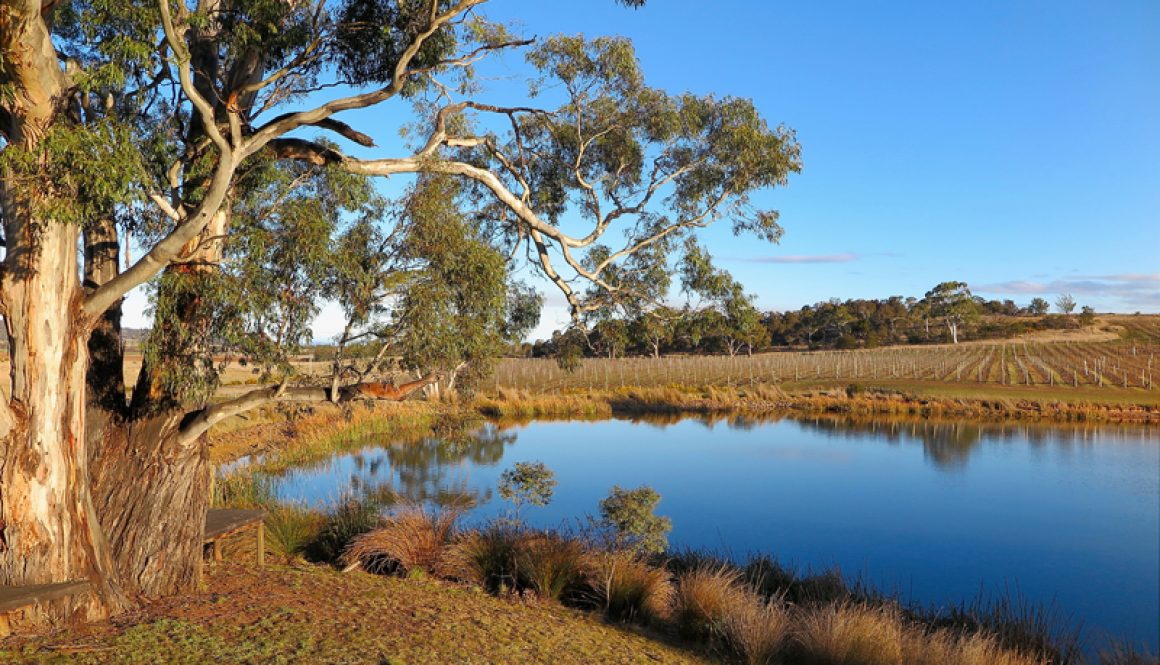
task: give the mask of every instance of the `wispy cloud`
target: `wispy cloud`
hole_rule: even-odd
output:
[[[1048,295],[1066,293],[1075,295],[1118,300],[1132,309],[1160,305],[1160,273],[1124,273],[1107,275],[1086,275],[1073,279],[1056,279],[1047,281],[1029,280],[1014,280],[989,284],[978,285],[974,290],[981,293],[1023,295]]]

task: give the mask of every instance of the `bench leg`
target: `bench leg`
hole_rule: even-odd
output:
[[[212,560],[219,563],[222,559],[221,549],[217,540],[213,540],[210,544],[211,550],[211,554]]]

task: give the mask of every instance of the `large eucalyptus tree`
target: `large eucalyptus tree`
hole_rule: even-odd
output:
[[[229,415],[278,400],[337,400],[357,394],[364,373],[339,367],[327,385],[302,385],[292,375],[285,355],[303,340],[319,297],[340,297],[353,321],[369,326],[384,298],[406,283],[414,319],[428,325],[480,320],[469,299],[443,282],[464,275],[462,260],[493,276],[497,266],[470,243],[484,243],[513,261],[526,260],[559,288],[576,316],[618,300],[658,300],[665,294],[645,276],[695,245],[694,232],[719,220],[770,241],[779,234],[776,213],[751,209],[750,194],[783,183],[800,165],[792,131],[769,128],[746,99],[674,95],[646,86],[628,40],[552,37],[535,44],[513,36],[482,13],[483,0],[161,0],[0,0],[0,202],[4,247],[0,299],[9,348],[9,381],[0,404],[0,585],[21,585],[87,578],[95,592],[48,608],[56,617],[99,617],[131,607],[143,597],[183,591],[195,584],[209,480],[204,432]],[[436,211],[408,226],[459,234],[458,252],[426,255],[441,244],[399,233],[400,215],[365,178],[400,174],[458,180],[457,200],[477,203],[472,225],[451,223]],[[373,159],[349,157],[334,140],[372,147],[374,138],[342,121],[342,113],[405,100],[414,103],[414,152]],[[525,48],[535,94],[504,106],[479,101],[471,69],[490,52]],[[153,284],[155,324],[130,399],[121,378],[120,303],[131,288]],[[226,401],[212,400],[222,350],[261,359],[275,383]],[[416,356],[434,353],[412,326],[411,348]],[[598,287],[591,299],[573,285],[578,280]]]

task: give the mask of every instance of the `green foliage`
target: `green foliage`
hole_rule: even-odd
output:
[[[219,386],[222,367],[215,355],[229,341],[240,338],[240,307],[237,284],[229,275],[220,272],[189,267],[181,269],[167,271],[152,284],[151,309],[156,324],[141,343],[144,364],[150,368],[152,384],[146,387],[148,395],[140,390],[134,394],[135,401],[153,411],[179,407],[184,404],[207,403]]]
[[[607,497],[600,501],[599,507],[601,519],[599,524],[613,531],[614,545],[619,549],[627,549],[642,553],[661,553],[667,548],[667,535],[672,526],[670,518],[655,515],[654,512],[662,497],[652,487],[644,486],[631,490],[614,486]]]
[[[127,3],[120,0],[75,0],[67,3],[54,3],[54,30],[61,52],[67,55],[79,70],[75,80],[79,89],[87,93],[104,93],[121,88],[134,79],[139,83],[148,71],[159,64],[156,31],[160,19],[156,3]]]
[[[1039,297],[1035,297],[1028,306],[1028,308],[1033,314],[1041,316],[1048,313],[1050,305],[1046,299]]]
[[[477,234],[455,204],[459,189],[456,182],[446,177],[421,178],[407,199],[405,215],[405,234],[398,251],[410,267],[398,291],[400,302],[393,316],[399,331],[397,347],[406,365],[427,371],[436,370],[451,371],[463,364],[485,365],[500,353],[506,335],[531,322],[538,301],[524,288],[509,295],[507,266],[503,257]],[[508,319],[509,306],[518,320]]]
[[[967,284],[963,282],[952,281],[940,283],[925,294],[925,298],[930,310],[931,315],[942,319],[947,326],[952,336],[953,341],[958,342],[958,326],[963,323],[974,320],[979,316],[978,305],[971,293]]]
[[[1090,325],[1095,322],[1095,310],[1090,306],[1085,305],[1081,309],[1081,313],[1079,317],[1080,323],[1085,326]]]
[[[391,81],[403,52],[416,36],[428,28],[429,3],[424,0],[346,0],[339,6],[336,17],[335,50],[337,72],[344,78],[360,83],[385,83]],[[438,32],[425,42],[410,64],[412,68],[431,67],[450,55],[458,44],[457,35],[452,31],[446,29]],[[444,1],[439,3],[441,10],[447,10],[452,3]]]
[[[498,486],[499,494],[503,499],[515,504],[517,515],[524,505],[545,506],[551,501],[557,482],[551,469],[542,462],[518,462],[501,474]]]
[[[140,186],[145,172],[132,127],[108,118],[85,125],[55,124],[31,149],[19,144],[7,144],[0,153],[0,172],[8,184],[36,194],[28,196],[34,217],[58,223],[85,225],[103,219],[109,219],[117,208],[139,202],[141,198]]]

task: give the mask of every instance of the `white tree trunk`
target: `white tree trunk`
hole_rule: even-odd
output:
[[[42,609],[56,619],[95,619],[127,606],[116,579],[111,553],[91,498],[85,439],[86,411],[87,329],[81,328],[81,297],[77,261],[78,227],[60,224],[33,224],[19,218],[23,206],[5,205],[9,252],[5,261],[2,294],[10,353],[11,407],[14,417],[0,443],[0,585],[26,585],[88,579],[97,591],[92,595],[57,601]],[[44,619],[29,613],[29,621]]]

